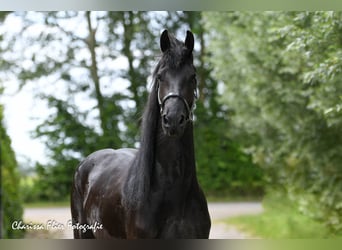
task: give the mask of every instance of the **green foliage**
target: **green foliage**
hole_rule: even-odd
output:
[[[333,231],[338,232],[342,231],[342,208],[341,204],[342,194],[342,174],[340,165],[342,158],[342,132],[341,105],[342,87],[340,83],[342,76],[342,38],[341,12],[232,12],[230,13],[205,13],[205,24],[210,36],[211,61],[215,67],[214,76],[225,83],[225,93],[222,98],[222,102],[228,105],[234,114],[232,118],[235,128],[231,130],[233,138],[242,143],[246,151],[252,153],[254,161],[267,170],[268,182],[275,188],[282,188],[291,200],[307,215],[323,222]]]
[[[263,195],[263,172],[257,165],[252,163],[251,157],[246,154],[241,150],[239,145],[230,139],[226,133],[228,121],[221,117],[199,115],[201,120],[200,122],[196,123],[195,130],[196,135],[195,139],[197,160],[199,181],[207,194],[219,196],[237,197],[250,196],[257,197]],[[202,109],[199,104],[198,111]]]
[[[20,238],[23,236],[23,232],[20,230],[12,230],[12,222],[16,220],[22,220],[23,212],[22,203],[22,199],[21,194],[19,190],[19,175],[17,167],[17,164],[13,150],[11,148],[11,141],[6,133],[5,128],[3,124],[3,109],[0,104],[0,153],[1,181],[1,200],[3,211],[3,219],[2,232],[2,238]]]
[[[39,196],[41,193],[38,188],[39,185],[37,184],[38,182],[37,178],[33,176],[23,176],[23,173],[20,180],[20,191],[24,203],[31,202],[39,200]],[[25,208],[27,207],[25,204]]]
[[[341,237],[338,235],[331,234],[324,225],[300,213],[296,205],[287,198],[281,193],[275,194],[274,192],[268,195],[267,195],[263,202],[264,211],[263,214],[239,216],[225,220],[231,225],[235,225],[240,229],[251,234],[255,237],[259,237],[265,239],[299,239],[328,238]]]
[[[50,115],[45,123],[37,127],[36,131],[36,135],[43,138],[45,144],[51,155],[51,163],[46,165],[36,163],[35,169],[37,177],[30,193],[25,200],[31,202],[37,200],[50,200],[55,201],[64,199],[68,196],[72,182],[72,177],[76,167],[80,161],[79,157],[87,155],[96,150],[98,145],[109,145],[115,137],[103,137],[93,131],[94,130],[86,126],[80,121],[82,114],[78,114],[77,107],[72,106],[65,102],[53,97],[49,97],[49,105],[57,109],[57,112]]]

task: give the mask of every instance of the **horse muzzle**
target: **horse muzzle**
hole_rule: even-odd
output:
[[[177,137],[182,135],[184,131],[186,123],[186,121],[185,116],[181,114],[163,114],[162,117],[162,127],[165,134],[172,137]]]
[[[189,120],[187,116],[187,111],[183,102],[179,100],[181,99],[175,98],[170,98],[165,104],[165,105],[161,114],[161,118],[163,131],[167,136],[174,137],[178,137],[183,135],[186,125]]]

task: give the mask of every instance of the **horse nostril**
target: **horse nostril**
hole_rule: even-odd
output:
[[[164,124],[168,124],[169,122],[168,117],[167,119],[167,115],[163,115],[162,118],[163,118],[163,122]]]
[[[179,120],[179,125],[183,125],[185,121],[185,116],[183,115],[182,114]]]

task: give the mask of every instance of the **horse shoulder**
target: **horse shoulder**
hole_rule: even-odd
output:
[[[88,192],[93,194],[96,198],[100,200],[104,198],[106,199],[110,198],[116,193],[120,193],[132,161],[135,155],[135,149],[120,149],[116,150],[110,149],[104,149],[93,153],[87,157],[87,161],[84,163],[84,167],[88,170],[87,168],[91,168],[89,172],[87,180],[88,184]]]
[[[112,149],[105,149],[97,151],[91,154],[80,164],[76,173],[81,176],[83,193],[83,205],[88,224],[92,224],[99,223],[103,224],[104,230],[103,232],[99,231],[98,234],[116,236],[120,237],[124,231],[119,228],[112,227],[114,221],[121,220],[120,215],[122,215],[121,198],[121,191],[125,182],[130,165],[136,154],[136,149],[120,149],[116,150]]]

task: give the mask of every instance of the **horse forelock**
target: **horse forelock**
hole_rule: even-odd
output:
[[[161,57],[154,71],[153,75],[155,78],[157,74],[162,72],[164,70],[171,69],[176,70],[180,68],[186,64],[193,64],[193,58],[192,51],[191,51],[186,47],[184,43],[180,41],[172,35],[169,35],[170,41],[170,48],[164,52],[163,52]]]

